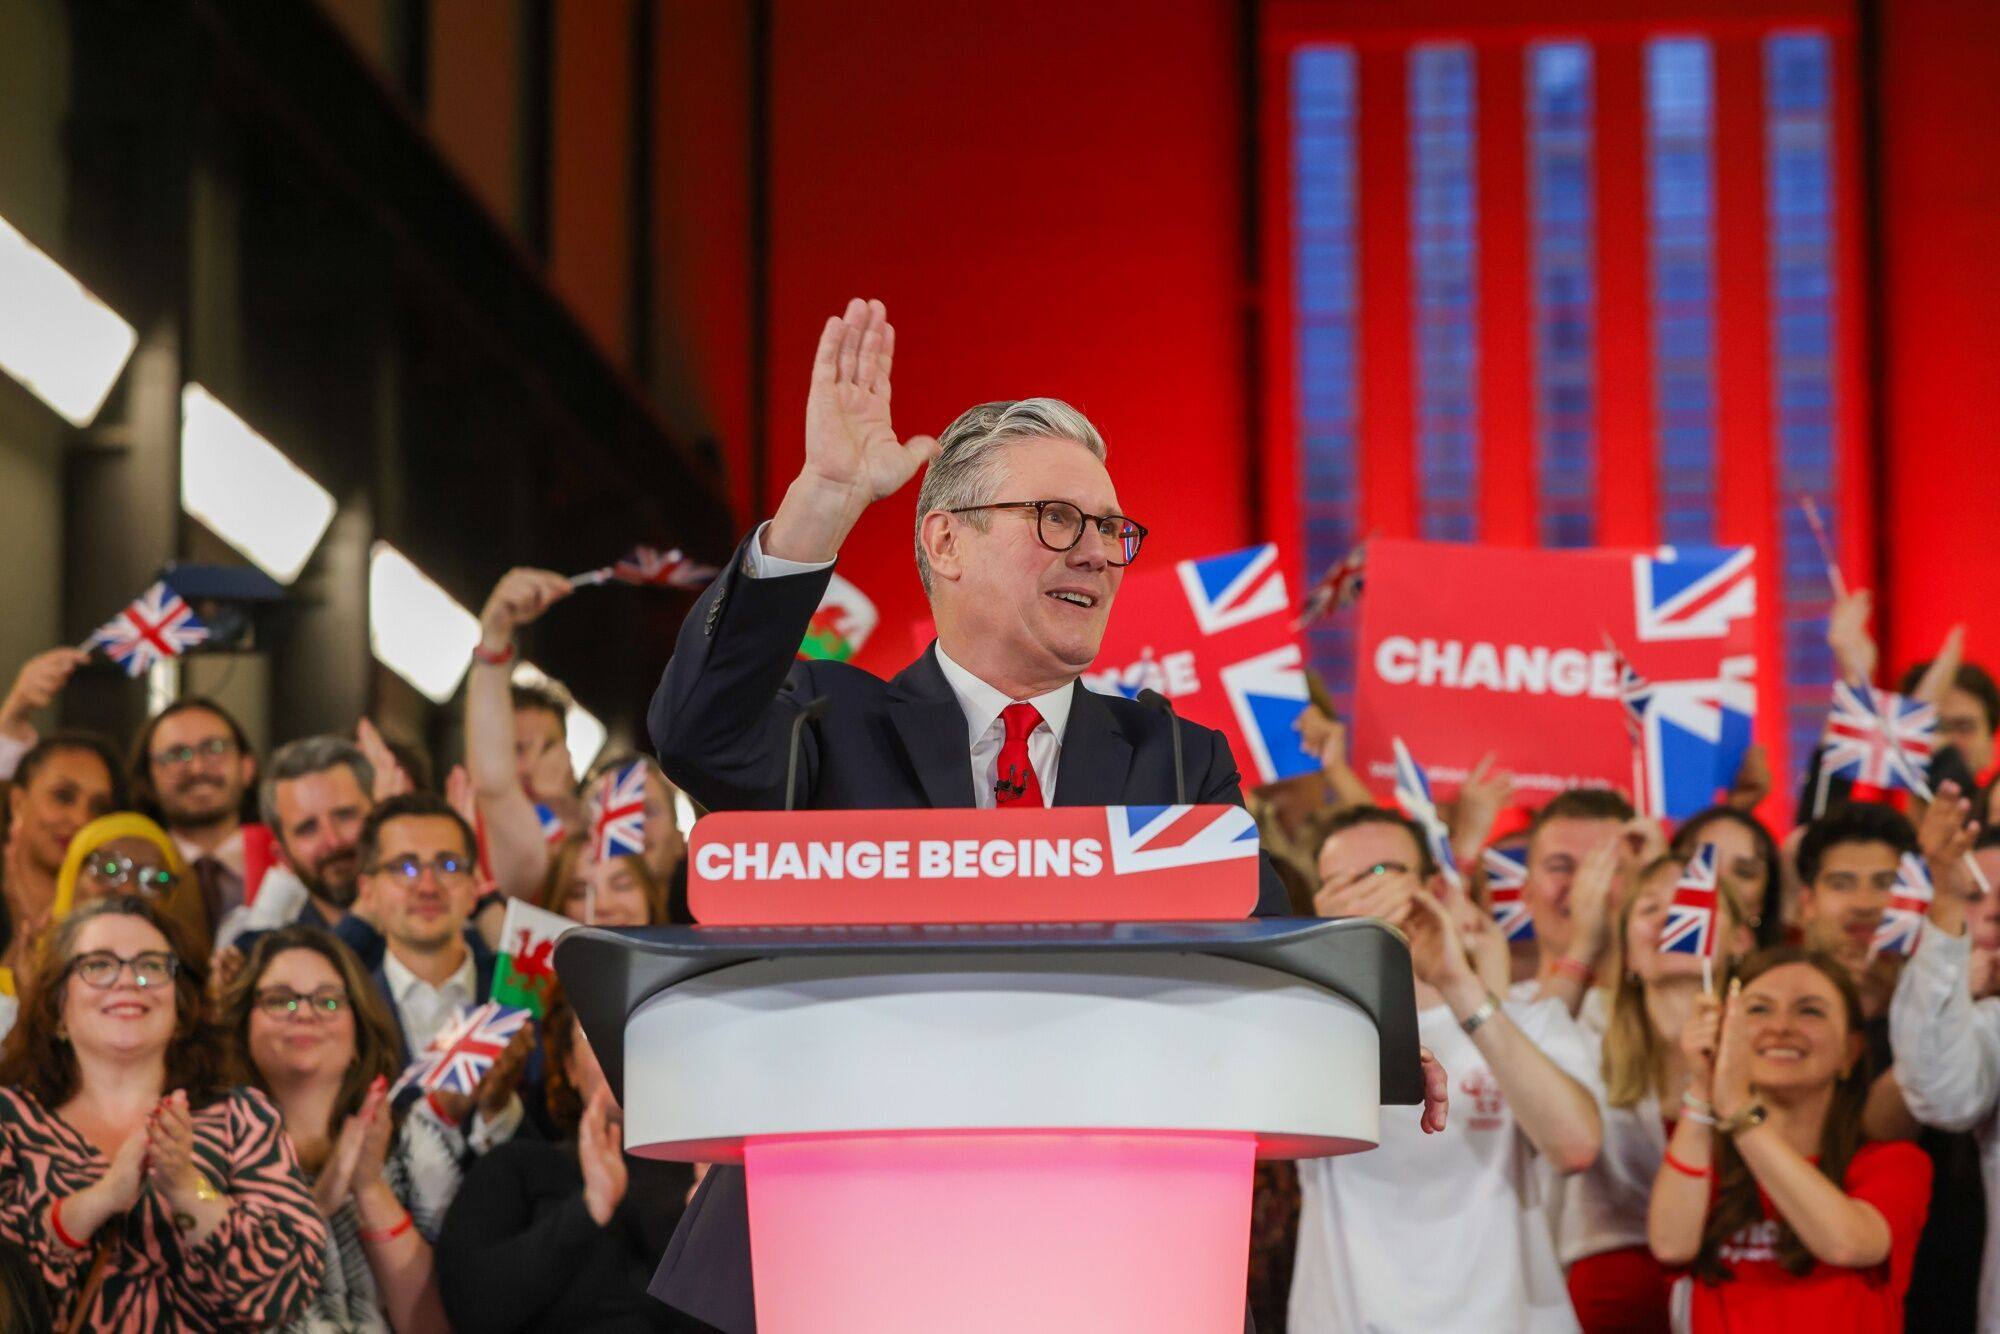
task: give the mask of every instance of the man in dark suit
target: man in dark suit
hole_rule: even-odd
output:
[[[650,710],[649,727],[665,772],[709,809],[776,809],[785,806],[791,732],[802,708],[826,700],[801,735],[795,804],[810,808],[990,807],[1017,804],[1153,804],[1176,800],[1171,727],[1180,727],[1189,801],[1242,803],[1236,765],[1221,734],[1082,687],[1077,678],[1093,661],[1125,569],[1140,552],[1146,530],[1121,513],[1097,430],[1076,410],[1051,398],[985,404],[965,412],[942,436],[899,440],[889,421],[894,334],[880,303],[856,300],[823,328],[808,398],[805,462],[774,517],[751,534],[689,614]],[[917,564],[937,623],[937,642],[888,682],[844,663],[794,661],[842,543],[867,505],[896,493],[928,462],[916,522]],[[677,1232],[652,1288],[667,1303],[731,1334],[755,1329],[743,1177],[739,1168],[711,1169]],[[1257,912],[1283,914],[1287,899],[1266,859]]]

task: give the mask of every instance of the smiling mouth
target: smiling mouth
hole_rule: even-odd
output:
[[[1092,595],[1074,590],[1055,590],[1046,595],[1062,603],[1085,609],[1093,608],[1097,603],[1098,599]]]
[[[1776,1044],[1759,1050],[1757,1054],[1761,1059],[1790,1063],[1803,1061],[1807,1054],[1803,1048],[1785,1044]]]
[[[105,1015],[119,1018],[142,1017],[150,1012],[150,1007],[140,1002],[120,1002],[104,1007],[102,1011]]]

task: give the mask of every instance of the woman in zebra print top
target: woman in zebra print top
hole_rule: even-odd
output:
[[[299,924],[262,936],[219,1001],[217,1019],[228,1060],[245,1082],[272,1095],[303,1163],[315,1178],[314,1195],[330,1229],[325,1282],[319,1296],[285,1327],[285,1334],[415,1334],[447,1327],[435,1279],[431,1244],[469,1155],[462,1136],[421,1102],[398,1118],[385,1098],[388,1083],[400,1067],[399,1039],[393,1020],[353,953],[328,931]]]
[[[275,1106],[261,1091],[225,1088],[217,1078],[213,1042],[201,1031],[199,965],[186,954],[180,927],[136,895],[94,901],[70,915],[43,939],[33,986],[0,1056],[0,1237],[25,1251],[69,1327],[112,1334],[178,1330],[262,1330],[283,1324],[305,1305],[319,1284],[327,1235]]]

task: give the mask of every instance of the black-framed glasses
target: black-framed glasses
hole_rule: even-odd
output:
[[[102,882],[115,888],[122,888],[130,885],[147,895],[157,897],[169,893],[177,881],[174,873],[163,867],[141,865],[128,856],[121,854],[96,853],[85,862],[89,870]]]
[[[324,987],[302,994],[288,987],[273,987],[256,991],[254,998],[255,1007],[269,1017],[280,1020],[304,1017],[316,1020],[332,1019],[346,1011],[351,1004],[344,989],[336,987]]]
[[[136,986],[142,989],[168,985],[179,970],[179,958],[169,952],[144,952],[128,957],[108,951],[93,951],[74,957],[68,969],[93,988],[104,990],[114,986],[123,972],[129,967]]]
[[[1392,861],[1381,861],[1357,871],[1336,882],[1330,879],[1322,880],[1321,890],[1343,891],[1370,879],[1409,874],[1413,868],[1403,863]]]
[[[236,746],[232,738],[225,736],[214,736],[199,743],[175,745],[151,753],[154,764],[166,767],[184,767],[200,759],[214,759],[224,757],[234,753]]]
[[[1113,566],[1127,566],[1135,560],[1148,529],[1125,516],[1087,514],[1070,502],[1058,500],[1033,501],[1001,502],[956,508],[946,511],[955,514],[995,510],[1034,510],[1037,516],[1036,531],[1040,543],[1052,551],[1067,552],[1079,544],[1087,524],[1094,526],[1105,543],[1119,556],[1106,559]]]
[[[470,860],[454,854],[441,854],[427,861],[412,854],[406,854],[379,863],[371,869],[375,872],[394,875],[413,885],[420,880],[426,869],[432,870],[441,883],[458,881],[471,876],[475,868]]]

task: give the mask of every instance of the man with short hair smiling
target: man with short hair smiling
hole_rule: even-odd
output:
[[[155,816],[171,835],[200,884],[211,930],[218,928],[227,913],[245,903],[244,801],[257,772],[257,762],[242,727],[213,700],[190,696],[173,703],[148,722],[138,737],[132,765],[134,788],[142,809]]]
[[[822,328],[807,401],[803,463],[773,518],[753,531],[689,613],[649,711],[648,726],[665,773],[708,810],[785,807],[793,724],[805,706],[824,697],[826,712],[799,731],[797,805],[825,809],[1157,804],[1176,801],[1174,727],[1179,727],[1188,801],[1242,804],[1236,764],[1219,732],[1167,718],[1131,700],[1089,693],[1078,680],[1096,657],[1112,602],[1148,531],[1122,512],[1098,430],[1076,409],[1049,397],[981,404],[964,412],[937,438],[898,438],[889,413],[895,334],[880,303],[856,299]],[[889,682],[840,662],[794,662],[843,543],[867,508],[900,490],[928,462],[915,513],[916,564],[936,622],[937,642]],[[667,1303],[731,1334],[754,1327],[743,1173],[720,1166],[706,1174],[652,1290]],[[1284,913],[1285,894],[1268,860],[1262,862],[1259,912]]]
[[[1602,788],[1572,788],[1558,794],[1537,811],[1530,826],[1523,900],[1533,922],[1539,977],[1550,994],[1560,995],[1573,1015],[1608,956],[1614,905],[1610,904],[1604,859],[1616,855],[1615,845],[1635,816],[1631,806],[1619,792]]]
[[[1836,956],[1849,971],[1860,989],[1869,1018],[1874,1018],[1888,1001],[1886,984],[1893,985],[1893,977],[1881,978],[1870,962],[1870,945],[1894,891],[1901,855],[1918,850],[1916,834],[1908,819],[1889,805],[1871,802],[1848,802],[1808,826],[1800,842],[1796,859],[1801,880],[1800,914],[1807,944]]]
[[[462,816],[444,800],[428,793],[411,793],[387,799],[370,812],[358,835],[359,893],[386,942],[386,952],[373,977],[397,1019],[407,1053],[414,1057],[454,1020],[490,995],[495,959],[478,938],[464,930],[473,906],[476,880],[476,837]],[[525,1028],[471,1096],[433,1094],[433,1106],[455,1124],[474,1114],[467,1141],[480,1152],[510,1137],[522,1122],[523,1105],[517,1093],[532,1036]]]
[[[296,921],[332,929],[348,916],[358,893],[359,862],[357,847],[364,822],[373,808],[374,769],[359,747],[342,736],[327,735],[297,739],[274,752],[260,787],[260,809],[283,860],[304,886],[309,896]]]

